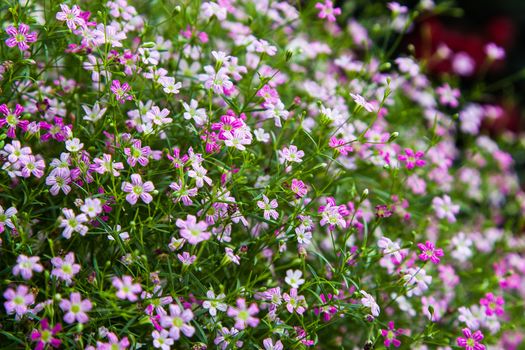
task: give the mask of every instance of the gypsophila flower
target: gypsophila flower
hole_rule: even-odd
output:
[[[454,223],[456,220],[455,214],[459,213],[459,205],[453,204],[450,197],[447,194],[442,197],[435,197],[432,201],[432,205],[435,211],[437,217],[442,219],[446,218],[449,223]]]
[[[444,255],[443,250],[439,248],[435,248],[434,244],[432,242],[428,241],[425,244],[421,243],[416,244],[421,251],[421,253],[419,256],[420,259],[424,261],[430,260],[432,263],[437,264],[441,261],[438,259]]]
[[[336,20],[336,16],[340,15],[341,13],[341,9],[339,8],[334,8],[333,6],[333,2],[329,0],[325,0],[325,1],[326,2],[322,3],[317,2],[315,6],[319,11],[318,17],[322,19],[327,18],[327,20],[331,22],[335,22]]]
[[[364,296],[361,298],[361,302],[363,306],[370,308],[372,315],[376,317],[379,316],[380,310],[380,309],[374,298],[369,294],[361,289],[360,293]]]
[[[202,303],[203,307],[208,310],[209,314],[212,316],[216,316],[217,314],[217,310],[224,312],[228,309],[226,304],[222,302],[225,298],[225,294],[222,293],[216,296],[213,290],[208,290],[205,297],[209,298]]]
[[[278,207],[278,205],[277,200],[274,199],[270,201],[263,193],[262,197],[263,199],[262,201],[258,201],[257,204],[260,209],[264,210],[264,217],[267,221],[271,219],[276,220],[279,216],[278,212],[274,209]]]
[[[190,244],[195,245],[203,241],[207,240],[211,237],[211,233],[207,231],[208,226],[205,221],[201,221],[197,222],[197,218],[192,215],[187,215],[187,220],[177,219],[176,224],[179,228],[181,237],[185,239]]]
[[[60,227],[64,229],[61,235],[67,239],[71,238],[72,233],[76,232],[83,236],[87,233],[88,227],[82,224],[88,221],[88,217],[86,214],[82,214],[76,215],[73,210],[67,208],[63,208],[62,212],[64,216],[59,218],[60,223]]]
[[[293,288],[299,288],[299,286],[305,283],[305,280],[301,278],[303,273],[299,270],[287,270],[286,273],[285,282]]]
[[[462,330],[464,337],[457,337],[457,345],[466,349],[467,350],[486,350],[485,346],[480,343],[484,339],[483,333],[479,330],[473,333],[467,327]]]
[[[30,337],[32,341],[37,343],[35,350],[43,350],[48,344],[55,348],[59,348],[61,344],[61,340],[55,337],[62,329],[62,325],[58,322],[55,326],[51,327],[47,319],[43,318],[40,322],[40,329],[33,329]]]
[[[82,27],[86,25],[84,18],[81,15],[81,10],[78,5],[74,5],[71,9],[65,4],[60,4],[61,11],[56,13],[56,19],[60,21],[65,21],[67,26],[71,30],[75,30],[78,26]]]
[[[59,257],[55,257],[50,260],[53,266],[53,271],[52,269],[51,275],[57,278],[66,282],[66,284],[70,284],[72,282],[72,278],[80,271],[81,267],[80,265],[75,263],[75,257],[73,252],[69,252],[64,258]]]
[[[112,286],[118,289],[116,295],[119,299],[128,300],[131,302],[135,302],[138,298],[137,296],[142,290],[141,285],[137,283],[133,283],[132,277],[126,275],[121,278],[114,277],[112,281]]]
[[[131,174],[131,183],[126,181],[122,182],[121,190],[129,194],[126,195],[126,200],[132,205],[136,204],[139,198],[146,204],[150,203],[153,199],[152,195],[150,194],[154,189],[153,183],[150,181],[143,183],[141,176],[138,174]]]
[[[260,320],[254,316],[259,312],[259,310],[256,303],[252,303],[248,307],[244,298],[239,298],[236,302],[237,307],[230,306],[227,311],[227,316],[235,318],[235,328],[242,330],[249,326],[250,327],[255,327],[259,324]]]
[[[161,316],[160,322],[163,327],[169,330],[169,334],[171,338],[175,340],[179,340],[181,332],[187,337],[191,337],[195,332],[195,328],[188,323],[193,319],[193,314],[191,310],[187,309],[181,309],[180,305],[173,304],[169,304],[169,314]]]
[[[17,265],[14,266],[12,271],[14,276],[20,275],[24,280],[28,280],[32,278],[34,271],[39,273],[44,270],[43,266],[39,263],[40,257],[34,256],[29,257],[22,254],[17,257]]]
[[[86,323],[89,319],[87,314],[92,308],[91,302],[87,299],[82,300],[80,293],[75,292],[70,294],[70,300],[64,299],[61,300],[59,305],[61,309],[65,312],[64,317],[64,321],[69,324],[76,322],[81,323]]]
[[[13,47],[17,46],[22,52],[29,49],[29,44],[37,41],[37,32],[29,32],[30,30],[29,26],[21,22],[16,29],[14,26],[8,26],[6,29],[6,33],[10,36],[5,42],[8,47]]]

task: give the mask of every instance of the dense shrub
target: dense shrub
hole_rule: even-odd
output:
[[[7,1],[1,5],[0,86],[1,129],[0,214],[3,312],[0,316],[0,344],[3,348],[128,349],[146,348],[175,349],[366,349],[390,347],[409,349],[517,349],[522,340],[525,287],[524,239],[520,236],[525,202],[509,152],[521,149],[518,137],[506,133],[498,143],[483,133],[482,122],[496,119],[502,114],[482,89],[460,92],[458,76],[471,73],[474,63],[463,53],[440,48],[435,58],[451,57],[457,75],[432,78],[425,74],[428,62],[417,62],[408,51],[396,57],[403,34],[417,16],[449,9],[424,0],[413,10],[395,3],[335,8],[333,3],[219,0],[215,2],[159,0],[129,4],[125,0],[72,2]],[[485,65],[504,58],[504,51],[490,44]]]

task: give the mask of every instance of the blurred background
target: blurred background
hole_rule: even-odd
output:
[[[422,3],[434,3],[437,8],[448,10],[438,10],[439,14],[423,11],[397,48],[398,55],[411,50],[416,57],[426,60],[432,76],[439,77],[445,76],[470,94],[470,100],[488,105],[494,106],[494,118],[485,118],[481,132],[496,137],[502,136],[512,139],[519,135],[525,135],[525,0],[397,0],[398,3],[411,9],[420,8]],[[347,9],[356,16],[363,9],[370,11],[384,11],[385,6],[394,0],[335,0],[336,5]],[[525,188],[525,154],[517,149],[508,149],[514,159],[523,188]],[[487,44],[494,44],[498,47],[504,49],[504,57],[488,64],[486,49]],[[458,74],[456,62],[459,53],[469,57],[461,62],[463,67],[471,65],[472,70],[467,74]],[[457,143],[461,143],[461,134]]]

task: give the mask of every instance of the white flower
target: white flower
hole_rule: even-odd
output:
[[[88,121],[95,122],[102,118],[106,112],[107,108],[103,108],[101,109],[98,101],[94,104],[93,108],[89,108],[89,107],[85,105],[81,105],[84,110],[86,114],[83,118],[83,119]]]
[[[213,290],[209,290],[206,295],[207,295],[208,300],[204,301],[203,303],[203,307],[208,310],[211,316],[216,316],[217,312],[217,310],[224,312],[227,310],[227,304],[226,304],[222,302],[225,298],[225,294],[222,293],[216,296]]]
[[[70,140],[67,140],[66,143],[66,149],[69,151],[74,153],[80,151],[83,147],[83,145],[78,138],[74,138]]]
[[[293,288],[299,288],[300,285],[304,284],[305,280],[301,278],[303,273],[299,270],[293,270],[289,269],[291,270],[287,270],[285,280],[285,282]]]

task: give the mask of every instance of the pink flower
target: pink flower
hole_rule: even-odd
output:
[[[85,21],[81,14],[81,10],[78,5],[74,5],[71,9],[65,4],[60,5],[62,11],[56,14],[56,19],[60,21],[65,21],[70,30],[75,30],[78,26],[82,27],[86,26]]]
[[[421,251],[421,253],[419,256],[420,259],[424,261],[431,260],[432,263],[437,264],[440,262],[439,256],[440,257],[444,255],[444,254],[442,249],[436,248],[435,248],[434,244],[429,241],[428,240],[425,244],[421,243],[416,244]]]
[[[57,334],[63,329],[60,323],[56,324],[55,326],[51,328],[47,319],[48,318],[43,318],[40,323],[40,329],[34,329],[31,334],[31,340],[37,343],[35,350],[44,350],[48,344],[55,348],[60,347],[61,341],[53,336]]]
[[[373,112],[374,110],[374,106],[370,103],[362,96],[358,94],[356,94],[350,93],[350,95],[353,99],[356,104],[364,109],[369,112]]]
[[[485,46],[484,50],[487,56],[488,60],[493,61],[500,60],[504,59],[506,55],[505,50],[494,43],[489,43]]]
[[[124,166],[122,162],[118,162],[112,161],[112,157],[111,154],[103,154],[101,158],[94,158],[94,164],[90,164],[90,170],[94,171],[100,174],[103,174],[107,172],[111,174],[116,177],[120,176],[120,172],[118,170],[124,169]]]
[[[63,259],[60,257],[55,257],[50,260],[54,268],[51,273],[51,275],[56,277],[61,280],[65,281],[68,284],[72,282],[72,278],[79,272],[81,268],[79,264],[75,264],[74,252],[69,252]]]
[[[353,151],[353,148],[343,139],[336,139],[338,138],[334,136],[330,138],[328,146],[343,155],[347,155],[348,153]]]
[[[27,280],[31,279],[33,275],[33,271],[38,272],[43,272],[43,266],[39,263],[40,257],[36,256],[28,257],[22,254],[17,257],[17,264],[13,268],[13,273],[16,277],[16,275],[21,275],[23,279]]]
[[[298,313],[296,314],[302,315],[306,309],[306,302],[304,296],[300,295],[298,295],[297,290],[297,288],[291,288],[289,294],[284,292],[283,297],[284,301],[287,303],[286,307],[288,311],[289,312],[293,314],[294,310]]]
[[[185,265],[190,265],[194,263],[197,257],[195,255],[191,255],[187,252],[183,252],[182,254],[177,254],[177,258]]]
[[[485,307],[485,313],[487,316],[491,316],[495,314],[498,316],[502,316],[504,313],[503,304],[504,306],[504,301],[503,297],[499,296],[495,297],[493,293],[487,293],[484,298],[480,299],[480,304]]]
[[[174,304],[170,304],[169,307],[170,315],[162,315],[160,321],[161,326],[169,330],[169,334],[172,339],[176,340],[180,339],[180,335],[181,331],[186,337],[191,337],[195,332],[195,328],[189,324],[193,317],[193,312],[189,309],[181,309],[180,305]]]
[[[276,199],[271,200],[271,202],[263,193],[262,198],[263,196],[263,201],[258,201],[257,204],[260,209],[264,210],[264,217],[266,220],[270,220],[270,218],[275,219],[276,221],[279,216],[278,212],[274,209],[278,207],[278,203]]]
[[[244,329],[248,326],[252,327],[256,327],[259,323],[259,319],[253,316],[259,312],[259,310],[256,303],[252,303],[249,307],[247,307],[245,299],[239,298],[236,303],[237,307],[230,306],[228,309],[227,314],[230,317],[234,317],[236,322],[234,327],[240,330]]]
[[[71,183],[70,170],[67,168],[62,167],[58,168],[55,168],[46,179],[46,185],[51,186],[49,192],[54,196],[58,195],[58,194],[61,189],[63,193],[67,195],[71,191],[71,187],[69,184]]]
[[[13,112],[10,111],[6,104],[2,104],[0,107],[0,113],[4,115],[4,118],[0,118],[0,128],[7,124],[8,126],[7,136],[12,139],[16,138],[16,128],[18,127],[24,131],[28,129],[29,121],[27,120],[20,120],[20,115],[24,112],[24,107],[18,104],[17,103]]]
[[[197,218],[192,215],[188,215],[185,221],[181,219],[177,219],[176,224],[180,229],[180,236],[188,241],[189,244],[195,245],[203,241],[207,240],[211,237],[211,233],[206,231],[208,227],[207,223],[205,221],[201,221],[197,222]]]
[[[64,321],[69,324],[74,323],[76,319],[80,323],[86,323],[89,319],[86,313],[92,309],[92,305],[88,298],[83,300],[82,301],[80,293],[76,292],[70,294],[70,300],[64,299],[61,300],[59,305],[62,310],[67,313],[64,316]]]
[[[67,239],[69,239],[73,232],[78,232],[82,237],[88,232],[88,227],[82,224],[88,221],[88,217],[84,214],[75,215],[72,209],[64,208],[63,207],[62,211],[65,217],[59,217],[60,227],[63,227],[64,229],[61,235]]]
[[[142,147],[141,140],[134,140],[131,145],[131,147],[124,148],[124,153],[127,157],[128,155],[127,162],[130,166],[135,166],[137,162],[142,166],[146,166],[149,162],[148,156],[153,152],[149,146]]]
[[[471,330],[469,328],[465,328],[462,330],[464,337],[458,337],[457,342],[458,346],[465,348],[467,350],[486,350],[485,346],[480,343],[484,337],[481,331],[479,330],[472,334]]]
[[[97,350],[123,350],[127,349],[130,344],[130,343],[127,337],[122,338],[124,339],[119,340],[117,336],[112,332],[107,333],[107,337],[110,341],[107,343],[97,342]]]
[[[3,297],[7,300],[4,304],[7,314],[11,314],[16,313],[17,318],[22,316],[28,312],[28,307],[34,303],[35,299],[34,295],[32,293],[28,293],[30,288],[24,285],[20,285],[16,287],[16,291],[11,288],[9,288],[4,292]]]
[[[401,344],[401,343],[396,337],[399,335],[403,334],[403,330],[399,329],[395,330],[393,321],[388,322],[388,329],[381,329],[381,334],[385,339],[383,344],[387,347],[391,347],[389,346],[393,345],[398,348]]]
[[[33,32],[29,33],[29,25],[22,23],[20,23],[17,30],[14,26],[8,26],[5,31],[11,36],[5,42],[8,47],[13,47],[18,45],[19,49],[22,51],[29,49],[28,43],[36,42],[37,38],[37,33]]]
[[[462,76],[469,76],[473,74],[476,67],[476,63],[473,59],[468,53],[464,52],[460,52],[455,54],[452,60],[452,68],[454,72]]]
[[[291,145],[288,147],[284,147],[283,149],[278,151],[279,157],[279,161],[282,165],[285,161],[291,162],[295,162],[299,163],[302,162],[302,157],[305,155],[303,151],[298,149],[295,145]]]
[[[41,178],[44,174],[45,164],[44,160],[40,159],[37,160],[34,155],[21,155],[19,159],[21,167],[21,173],[22,177],[27,178],[33,175],[38,178]]]
[[[127,182],[123,182],[121,187],[123,191],[128,193],[126,196],[126,200],[132,205],[136,204],[139,198],[146,204],[150,203],[153,199],[152,195],[148,192],[152,192],[154,189],[154,184],[150,181],[143,183],[140,174],[131,174],[131,183]]]
[[[324,4],[322,3],[316,3],[315,8],[319,10],[319,12],[318,17],[322,19],[327,18],[329,22],[333,22],[337,21],[335,16],[337,16],[341,14],[341,9],[339,8],[334,8],[333,6],[333,2],[329,0],[326,0]]]
[[[131,88],[128,83],[121,84],[119,80],[113,80],[112,84],[110,89],[114,94],[118,102],[123,103],[127,100],[132,100],[132,96],[127,92],[129,92]]]
[[[459,89],[452,89],[448,83],[445,83],[445,84],[437,88],[436,91],[439,96],[439,100],[442,105],[449,105],[449,106],[454,108],[458,106],[459,105],[458,98],[460,97],[460,93]]]
[[[437,217],[441,219],[446,218],[449,223],[453,223],[456,221],[455,214],[459,213],[459,209],[460,209],[459,205],[452,204],[450,197],[448,195],[444,195],[443,198],[435,197],[432,201],[433,208],[435,212]]]
[[[405,163],[406,168],[409,169],[413,169],[415,166],[420,167],[424,166],[426,164],[425,160],[421,159],[425,156],[423,151],[419,151],[415,152],[411,149],[407,148],[406,150],[405,148],[405,155],[398,155],[398,159],[402,162]]]
[[[137,283],[133,283],[132,277],[125,275],[121,279],[117,277],[113,278],[112,283],[113,286],[118,289],[116,296],[120,299],[124,300],[126,299],[132,302],[134,302],[138,299],[137,295],[142,291],[141,285]]]

